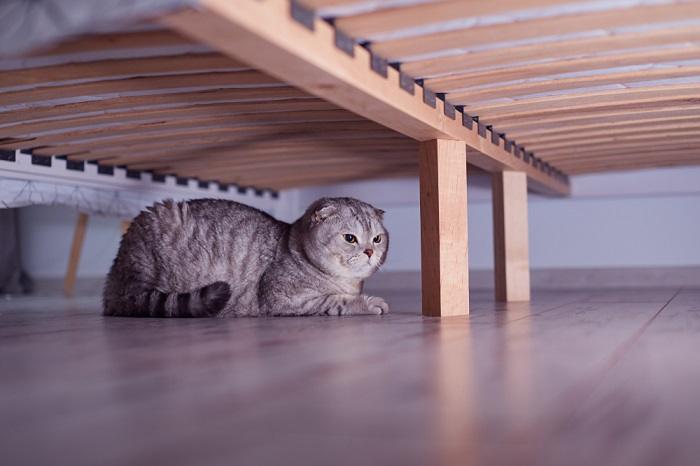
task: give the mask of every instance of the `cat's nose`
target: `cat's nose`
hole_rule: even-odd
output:
[[[370,259],[371,257],[372,256],[374,251],[371,249],[367,249],[363,251]]]

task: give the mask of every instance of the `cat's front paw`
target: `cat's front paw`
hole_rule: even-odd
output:
[[[363,296],[368,308],[369,312],[373,314],[380,315],[387,314],[389,311],[389,306],[384,299],[379,297],[373,296]]]

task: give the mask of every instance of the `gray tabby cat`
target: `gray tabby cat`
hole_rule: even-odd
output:
[[[168,317],[340,315],[363,314],[385,314],[389,309],[383,298],[361,295],[363,281],[375,272],[385,260],[389,239],[382,222],[383,212],[366,203],[350,198],[324,198],[313,203],[302,217],[292,224],[281,222],[258,210],[232,201],[205,199],[175,203],[171,201],[156,204],[137,216],[122,240],[118,254],[108,275],[103,297],[104,315]]]

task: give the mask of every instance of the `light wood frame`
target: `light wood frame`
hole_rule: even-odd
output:
[[[492,174],[493,225],[495,294],[496,300],[505,302],[524,301],[530,301],[530,283],[528,231],[527,180],[524,174],[519,172],[506,171]]]
[[[421,143],[419,151],[420,165],[421,256],[422,304],[424,316],[461,316],[469,314],[467,204],[467,178],[466,147],[462,142],[449,140],[434,140]]]

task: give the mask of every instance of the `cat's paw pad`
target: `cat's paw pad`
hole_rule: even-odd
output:
[[[369,310],[372,314],[381,315],[389,313],[389,306],[383,298],[372,296],[365,296],[365,300],[367,304]]]

